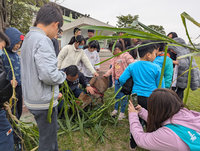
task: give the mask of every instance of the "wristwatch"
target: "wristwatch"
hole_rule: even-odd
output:
[[[90,84],[87,84],[87,87],[90,87]]]

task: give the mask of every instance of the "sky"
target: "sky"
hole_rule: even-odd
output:
[[[110,25],[116,26],[117,22],[116,16],[132,14],[130,15],[139,15],[139,21],[147,25],[153,24],[156,25],[161,25],[164,27],[166,34],[172,31],[177,33],[179,37],[184,39],[188,42],[187,36],[186,36],[184,27],[181,19],[180,14],[185,11],[191,16],[198,22],[200,22],[200,0],[61,0],[62,4],[68,8],[74,10],[83,14],[90,14],[90,17],[97,19],[106,23],[109,22]],[[200,43],[200,38],[196,39],[200,34],[200,28],[192,24],[191,22],[187,21],[188,30],[192,40],[196,43]]]

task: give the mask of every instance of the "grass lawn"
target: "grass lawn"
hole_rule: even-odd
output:
[[[79,132],[81,131],[72,132],[71,136],[70,138],[69,134],[64,134],[58,137],[59,148],[63,150],[69,149],[73,151],[128,151],[129,149],[129,126],[128,119],[121,121],[115,126],[114,124],[105,125],[106,127],[105,133],[108,138],[105,137],[103,138],[105,142],[101,143],[100,141],[96,141],[98,138],[97,131],[92,131],[89,129],[85,129],[91,134],[89,135],[85,133],[83,135]],[[200,89],[199,89],[195,91],[190,91],[188,103],[188,107],[193,110],[199,111],[200,113]],[[198,57],[195,57],[196,61],[198,65],[200,69],[200,56],[196,56]],[[109,94],[111,93],[106,93],[105,95],[105,99],[110,98]],[[137,150],[139,151],[143,151],[143,149],[138,148]],[[113,89],[108,90],[108,92],[114,91],[113,90]]]

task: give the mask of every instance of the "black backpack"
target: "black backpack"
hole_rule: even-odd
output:
[[[126,95],[130,95],[132,93],[133,81],[132,77],[130,77],[122,87],[121,92],[122,92]]]
[[[10,83],[10,81],[6,80],[6,75],[3,65],[3,63],[0,55],[0,108],[2,107],[4,102],[9,101],[10,97],[11,98],[12,94],[13,90],[12,92],[12,87]]]

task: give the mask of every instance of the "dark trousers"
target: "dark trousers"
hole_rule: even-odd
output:
[[[183,88],[179,88],[179,86],[176,91],[177,94],[181,100],[183,100],[185,87],[183,90]]]
[[[58,151],[57,136],[57,107],[54,107],[52,113],[51,119],[51,123],[50,123],[47,121],[48,109],[46,110],[31,110],[29,111],[33,114],[38,126],[39,130],[39,147],[38,151]]]
[[[177,93],[177,94],[181,100],[183,100],[184,94],[184,92],[185,88],[173,87],[172,86],[172,90]]]
[[[141,107],[145,108],[147,111],[147,101],[148,97],[138,96],[138,104],[142,106]],[[137,145],[131,133],[130,135],[130,147],[132,148],[136,148],[137,146]],[[140,122],[142,125],[146,125],[146,121],[142,120],[144,119],[139,118]]]

